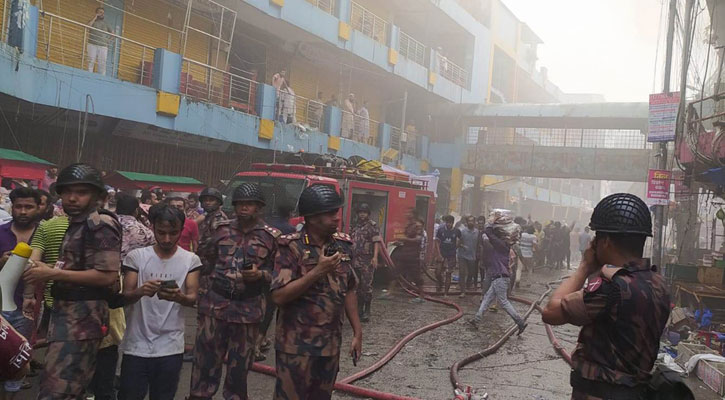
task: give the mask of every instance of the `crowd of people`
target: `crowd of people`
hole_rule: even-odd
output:
[[[247,399],[246,379],[251,363],[273,345],[266,335],[277,308],[274,346],[276,350],[277,381],[274,398],[329,398],[338,370],[341,342],[342,315],[347,315],[355,333],[349,354],[356,359],[361,356],[362,333],[358,311],[357,288],[370,286],[372,282],[360,284],[352,262],[353,244],[350,236],[337,232],[342,199],[333,188],[321,184],[304,190],[297,205],[305,225],[297,231],[286,220],[264,222],[260,215],[266,199],[257,184],[243,183],[230,196],[235,215],[227,216],[220,208],[225,198],[214,187],[183,197],[170,195],[157,188],[131,193],[108,190],[99,171],[87,164],[73,164],[59,173],[50,193],[19,184],[9,192],[11,220],[0,226],[0,269],[6,264],[18,242],[30,243],[32,255],[14,296],[18,309],[1,314],[0,329],[10,329],[23,339],[22,346],[47,344],[44,363],[33,363],[33,370],[42,370],[38,399],[80,398],[91,392],[96,400],[116,398],[114,380],[120,352],[122,356],[117,399],[175,399],[183,359],[192,361],[190,399],[211,399],[220,388],[225,398]],[[23,376],[29,372],[24,361],[11,373],[4,372],[4,393],[13,396],[29,385]],[[183,307],[197,307],[198,323],[194,347],[185,345]],[[0,358],[13,349],[4,347],[18,342],[0,341]],[[227,365],[225,381],[221,384],[222,366]]]
[[[332,185],[310,185],[300,193],[297,212],[305,221],[295,230],[286,219],[264,221],[261,216],[267,199],[255,183],[242,183],[231,193],[232,216],[220,210],[225,198],[214,187],[182,198],[153,187],[137,195],[108,189],[100,172],[88,164],[73,164],[60,171],[48,192],[20,185],[9,192],[11,220],[0,226],[0,270],[11,258],[19,242],[30,244],[30,261],[12,295],[17,308],[0,316],[0,360],[12,360],[0,373],[4,394],[12,398],[27,385],[25,375],[40,369],[39,399],[78,399],[90,393],[97,399],[175,399],[185,358],[192,362],[188,399],[210,399],[221,389],[224,399],[247,399],[247,376],[253,362],[272,346],[266,334],[276,311],[274,337],[276,380],[273,399],[330,399],[342,354],[342,322],[346,316],[353,331],[348,353],[355,364],[362,354],[362,323],[371,320],[372,281],[383,250],[383,240],[368,203],[357,204],[350,236],[339,231],[344,200]],[[578,269],[556,290],[542,314],[545,322],[552,324],[570,323],[584,326],[574,360],[572,376],[575,398],[611,390],[639,393],[644,387],[626,383],[645,381],[655,359],[658,340],[669,314],[669,296],[662,277],[641,258],[645,239],[652,231],[647,206],[633,195],[612,195],[595,211],[590,225],[598,232],[593,241],[587,229],[579,235],[580,243],[587,242]],[[433,247],[429,249],[423,220],[412,215],[392,254],[396,273],[419,294],[412,302],[422,302],[427,255],[432,251],[438,295],[482,294],[482,301],[467,323],[476,330],[495,301],[515,321],[520,336],[528,325],[508,300],[520,271],[532,271],[543,248],[545,261],[563,270],[565,257],[558,242],[572,230],[562,223],[539,224],[496,209],[489,217],[466,216],[457,222],[448,214],[435,226]],[[633,324],[657,329],[604,336],[596,324]],[[198,322],[194,343],[185,343],[184,307],[195,307]],[[619,367],[623,359],[632,364],[620,381],[601,379],[598,371]],[[43,363],[30,363],[33,345],[47,345]],[[457,271],[459,293],[450,292]],[[616,297],[623,291],[638,294],[632,298]],[[120,357],[120,382],[113,382]],[[645,353],[627,347],[637,341]],[[548,235],[553,247],[540,246]],[[618,353],[616,361],[600,357]]]

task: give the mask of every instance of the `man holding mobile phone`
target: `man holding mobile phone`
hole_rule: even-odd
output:
[[[643,256],[646,239],[653,234],[650,212],[646,204],[634,194],[619,193],[603,198],[595,208],[589,225],[596,235],[584,254],[579,268],[556,289],[542,313],[543,322],[553,325],[573,324],[582,327],[576,349],[572,354],[572,368],[570,379],[573,400],[622,399],[651,398],[650,387],[651,372],[658,354],[660,339],[670,314],[670,297],[665,278]],[[684,400],[691,398],[683,394],[670,397]]]
[[[157,244],[131,251],[123,261],[124,279],[124,293],[127,303],[127,328],[121,347],[123,354],[118,400],[143,400],[148,393],[150,400],[173,400],[175,396],[183,361],[184,343],[184,318],[182,314],[182,306],[192,307],[196,302],[201,261],[198,256],[178,246],[185,219],[184,212],[166,204],[161,203],[151,207],[148,214]]]
[[[308,187],[301,193],[298,204],[299,214],[305,218],[305,227],[299,232],[281,236],[278,242],[279,250],[275,260],[271,298],[279,307],[276,334],[276,380],[274,400],[296,399],[301,400],[329,400],[339,369],[343,317],[345,313],[354,333],[349,353],[355,364],[362,353],[362,330],[358,312],[356,290],[358,279],[353,269],[352,242],[350,235],[337,232],[343,200],[332,186],[319,184]]]
[[[191,380],[190,399],[211,399],[219,389],[223,363],[227,363],[227,371],[223,389],[223,398],[247,400],[247,375],[252,363],[260,324],[265,312],[265,283],[271,282],[271,272],[277,247],[276,238],[281,235],[280,231],[264,222],[259,215],[266,202],[260,187],[253,183],[242,183],[233,191],[232,200],[236,218],[221,223],[208,241],[202,243],[198,252],[204,265],[202,273],[206,284],[200,294],[198,308],[198,323]]]

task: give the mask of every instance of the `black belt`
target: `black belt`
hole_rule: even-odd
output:
[[[499,274],[497,275],[491,276],[491,282],[492,282],[497,279],[504,278],[510,278],[510,276],[508,275],[503,274]]]
[[[641,384],[633,387],[586,379],[582,377],[575,371],[571,371],[570,378],[570,384],[574,390],[585,394],[603,399],[632,400],[639,400],[646,399],[649,385]]]
[[[55,284],[53,284],[51,288],[51,295],[54,299],[64,301],[80,301],[103,300],[108,300],[111,294],[109,289],[103,288],[74,287],[66,288],[60,287]]]
[[[224,284],[217,280],[213,280],[211,287],[211,290],[223,297],[229,300],[235,300],[237,301],[244,300],[262,295],[264,285],[261,284],[245,285],[245,290],[240,292],[230,285]]]

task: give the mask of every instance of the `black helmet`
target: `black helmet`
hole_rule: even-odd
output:
[[[58,175],[55,188],[57,193],[61,193],[64,187],[75,184],[85,184],[90,185],[98,189],[99,192],[103,192],[106,190],[99,171],[97,169],[90,165],[82,163],[76,163],[65,167]]]
[[[199,198],[200,201],[203,201],[203,197],[207,196],[212,197],[216,199],[221,203],[223,203],[223,197],[220,191],[214,188],[207,187],[200,193]]]
[[[252,183],[246,183],[246,182],[239,185],[234,191],[232,197],[232,204],[242,201],[255,201],[264,205],[266,204],[265,198],[258,184]]]
[[[592,215],[590,225],[591,229],[598,232],[639,234],[648,236],[652,236],[652,224],[650,211],[645,203],[638,197],[634,195],[626,193],[617,193],[606,197],[599,202],[595,208]]]
[[[370,213],[370,206],[366,203],[361,203],[357,208],[357,213],[364,212]]]
[[[338,209],[343,206],[343,200],[334,187],[329,185],[317,184],[304,189],[300,196],[298,203],[299,216],[309,216],[324,213]]]

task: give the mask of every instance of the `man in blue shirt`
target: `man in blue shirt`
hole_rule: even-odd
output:
[[[444,296],[448,295],[451,283],[451,275],[457,266],[456,258],[457,250],[461,245],[461,231],[453,227],[454,221],[454,217],[450,215],[443,216],[444,225],[439,228],[436,234],[436,251],[438,263],[436,267],[437,288],[437,292],[441,292],[445,283],[445,289]]]

